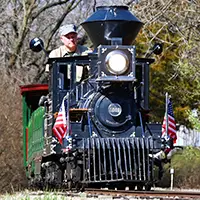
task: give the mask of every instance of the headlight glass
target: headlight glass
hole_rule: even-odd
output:
[[[106,65],[107,67],[109,72],[113,74],[118,75],[122,74],[127,70],[129,65],[129,61],[127,56],[123,51],[117,50],[115,50],[111,52],[106,56],[106,61],[105,59]]]

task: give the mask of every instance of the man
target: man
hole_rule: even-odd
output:
[[[76,27],[76,26],[72,24],[68,24],[63,26],[59,29],[60,39],[64,45],[63,45],[56,49],[51,51],[49,55],[50,58],[58,57],[62,57],[80,55],[87,55],[87,54],[92,51],[88,48],[84,46],[79,45],[78,42]],[[83,68],[79,66],[79,68],[77,65],[77,79],[81,79],[82,74],[83,72]],[[49,72],[49,65],[48,66],[47,64],[45,72]]]

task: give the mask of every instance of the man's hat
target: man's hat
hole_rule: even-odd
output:
[[[59,34],[60,32],[60,36],[66,35],[70,33],[77,33],[76,28],[77,27],[73,24],[68,24],[66,25],[65,25],[61,27],[60,26]]]

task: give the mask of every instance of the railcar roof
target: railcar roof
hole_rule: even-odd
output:
[[[51,64],[51,63],[56,61],[57,62],[73,62],[82,63],[87,62],[91,59],[90,58],[88,55],[85,55],[81,56],[77,56],[61,57],[49,58],[47,63],[50,64]]]
[[[47,90],[48,92],[48,84],[30,84],[28,85],[24,85],[20,86],[21,95],[24,93],[28,92],[39,91],[43,91]]]
[[[89,61],[92,57],[95,58],[95,57],[98,58],[97,55],[98,54],[89,54],[91,55],[77,56],[65,57],[61,57],[49,58],[47,63],[50,64],[56,61],[57,62],[77,62],[77,64],[82,63]],[[140,58],[136,57],[136,62],[141,63],[148,63],[150,64],[154,62],[155,60],[156,59],[148,58]]]

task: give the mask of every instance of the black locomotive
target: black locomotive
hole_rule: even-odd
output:
[[[130,12],[126,6],[112,6],[110,7],[98,7],[96,12],[91,15],[86,21],[81,24],[89,36],[94,46],[94,51],[88,55],[58,58],[51,58],[47,61],[50,65],[49,85],[43,85],[21,86],[21,92],[24,98],[24,164],[26,168],[27,176],[31,183],[47,186],[73,188],[96,187],[123,188],[127,186],[131,189],[143,190],[149,190],[158,178],[156,174],[155,167],[160,164],[150,156],[160,150],[162,145],[161,138],[155,136],[148,124],[149,102],[149,65],[155,60],[147,58],[136,58],[136,48],[132,44],[143,24]],[[61,143],[57,139],[51,131],[56,120],[56,115],[64,99],[65,103],[67,122],[67,131]],[[43,48],[43,42],[37,38],[31,41],[31,50],[38,51]],[[82,69],[83,73],[82,79],[77,82],[76,75],[77,66]],[[161,48],[158,44],[154,49],[154,53],[160,53]]]

